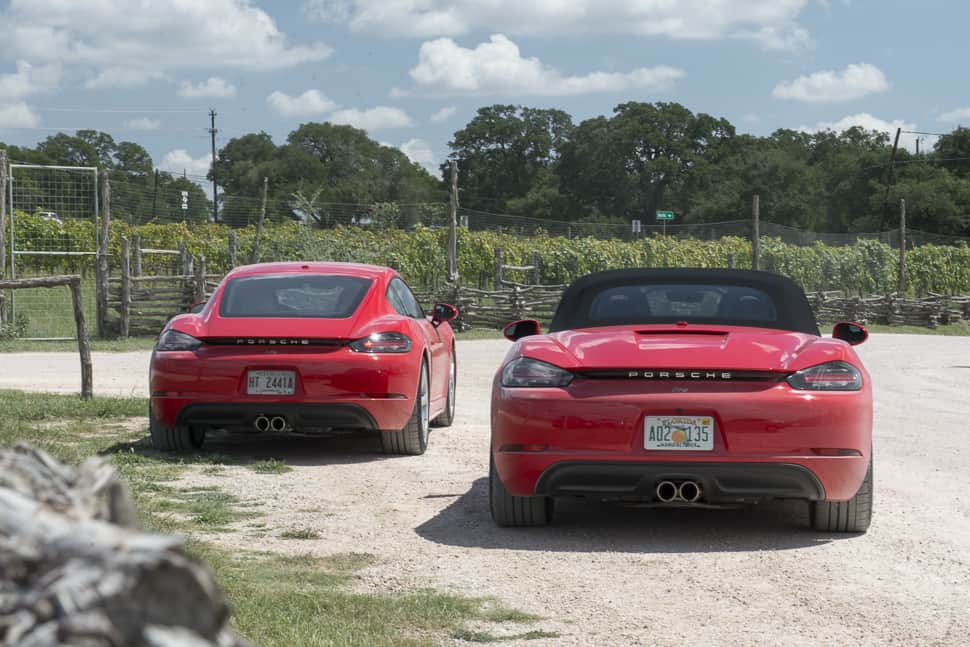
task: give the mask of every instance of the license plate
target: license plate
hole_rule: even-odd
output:
[[[295,372],[291,371],[249,371],[247,377],[247,394],[254,395],[292,395],[295,391]]]
[[[711,416],[645,416],[644,421],[644,450],[655,450],[708,451],[713,450],[714,430],[714,422]]]

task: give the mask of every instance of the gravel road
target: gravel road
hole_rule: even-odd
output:
[[[545,617],[535,628],[559,632],[558,638],[528,642],[532,645],[967,644],[970,622],[970,338],[876,334],[859,350],[875,381],[875,514],[868,535],[840,537],[808,530],[805,504],[779,503],[729,511],[646,510],[572,501],[557,508],[557,524],[545,529],[511,530],[494,527],[487,510],[488,401],[491,377],[508,344],[501,340],[459,341],[458,417],[453,428],[433,431],[429,452],[420,457],[383,457],[371,439],[331,440],[286,437],[216,438],[207,446],[230,457],[281,457],[295,468],[284,475],[264,475],[229,464],[221,476],[192,473],[193,484],[216,483],[263,507],[265,528],[247,521],[216,540],[240,548],[328,554],[351,551],[372,553],[378,560],[362,571],[358,586],[375,592],[430,587],[476,596],[494,596],[506,604]],[[0,388],[77,392],[80,379],[76,354],[0,354]],[[146,395],[148,353],[94,353],[95,391],[100,394]],[[315,540],[282,540],[283,530],[310,528],[320,533]]]

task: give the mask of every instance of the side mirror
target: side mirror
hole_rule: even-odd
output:
[[[840,339],[852,345],[857,345],[862,343],[867,340],[869,333],[862,325],[851,322],[841,322],[834,325],[832,336],[833,338]]]
[[[516,341],[522,338],[529,336],[537,335],[541,334],[541,330],[539,322],[535,320],[520,320],[508,324],[503,329],[503,335],[511,341]]]
[[[198,301],[200,302],[193,303],[190,308],[189,313],[197,314],[201,312],[205,307],[207,303],[206,301]]]
[[[432,320],[432,324],[436,326],[443,322],[449,322],[458,317],[459,313],[456,307],[449,304],[443,303],[436,303],[433,307]]]

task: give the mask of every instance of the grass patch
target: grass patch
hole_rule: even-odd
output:
[[[308,540],[317,539],[321,536],[318,531],[308,528],[295,528],[283,531],[280,535],[280,538],[291,540]]]
[[[29,352],[78,352],[77,341],[36,341],[15,339],[0,341],[0,353]],[[124,339],[110,340],[90,339],[90,347],[92,351],[105,352],[121,352],[150,351],[154,346],[157,337],[139,337]]]
[[[257,473],[264,474],[282,474],[292,471],[291,467],[287,465],[281,460],[271,458],[255,462],[248,465],[251,470]]]
[[[357,571],[377,561],[367,553],[345,553],[322,558],[249,553],[217,547],[201,541],[199,537],[256,515],[247,502],[215,486],[176,488],[176,482],[191,464],[204,469],[221,466],[228,458],[204,453],[182,456],[153,452],[145,438],[145,426],[119,424],[132,417],[144,418],[147,405],[144,399],[105,398],[84,402],[73,396],[45,395],[0,391],[0,446],[9,446],[21,441],[37,446],[59,459],[74,464],[96,453],[109,456],[131,489],[145,528],[160,532],[187,534],[189,553],[211,566],[233,609],[232,625],[245,637],[261,647],[332,645],[402,646],[431,644],[460,634],[470,622],[509,623],[531,622],[535,616],[497,607],[492,599],[469,598],[431,591],[389,595],[354,593],[347,585]],[[263,521],[255,519],[247,527],[272,531]],[[293,536],[307,539],[312,531],[294,529]]]
[[[865,326],[870,333],[920,334],[925,335],[950,336],[970,336],[970,323],[962,321],[957,323],[941,325],[934,329],[917,326],[894,326],[882,324],[872,324]]]
[[[548,638],[559,638],[559,633],[537,630],[506,636],[498,636],[486,631],[471,630],[462,628],[450,634],[452,638],[461,641],[475,643],[483,643],[504,642],[526,640],[524,641]]]

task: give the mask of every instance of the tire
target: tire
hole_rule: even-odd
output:
[[[427,363],[422,361],[417,392],[413,411],[410,418],[404,428],[398,431],[384,431],[380,432],[383,451],[388,454],[409,455],[421,455],[427,450],[430,427],[428,418],[430,400]]]
[[[824,532],[857,533],[866,533],[871,521],[873,498],[873,475],[872,456],[870,461],[866,475],[857,493],[849,501],[839,502],[820,501],[810,503],[810,521],[813,529]]]
[[[454,420],[456,407],[456,397],[457,363],[454,344],[452,344],[449,369],[449,379],[446,405],[445,410],[434,419],[431,423],[433,427],[447,427],[451,426]]]
[[[489,501],[492,518],[497,525],[504,527],[539,527],[548,525],[552,521],[553,511],[553,498],[543,496],[519,496],[510,494],[503,484],[494,464],[494,460],[490,459],[489,480]]]
[[[203,444],[205,433],[186,426],[176,426],[170,427],[164,426],[149,413],[149,428],[152,445],[156,450],[164,451],[185,452],[199,449]]]

